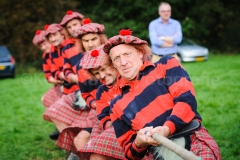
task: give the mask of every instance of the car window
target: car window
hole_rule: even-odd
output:
[[[0,58],[7,57],[10,53],[6,47],[2,46],[0,46]]]
[[[183,38],[181,43],[178,45],[196,45],[196,43],[189,39],[185,38]]]

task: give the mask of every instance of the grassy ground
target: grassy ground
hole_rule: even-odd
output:
[[[14,159],[23,160],[62,160],[66,159],[66,151],[61,150],[55,146],[55,142],[49,139],[48,134],[54,130],[54,126],[50,123],[43,121],[42,116],[44,109],[41,103],[40,98],[51,85],[47,84],[41,73],[34,73],[32,74],[23,74],[19,75],[14,79],[0,79],[0,137],[0,160],[10,160]],[[239,95],[240,93],[240,76],[239,72],[240,66],[240,56],[233,56],[211,55],[208,61],[196,63],[183,63],[184,67],[190,75],[191,78],[195,87],[198,104],[198,110],[203,118],[203,123],[210,133],[216,140],[220,147],[223,160],[233,160],[240,159],[240,101]]]

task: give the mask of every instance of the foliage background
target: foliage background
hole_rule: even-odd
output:
[[[119,0],[42,0],[38,1],[28,0],[1,0],[0,5],[0,44],[9,46],[10,49],[16,59],[17,65],[24,66],[32,66],[41,69],[41,56],[42,52],[32,44],[32,39],[37,29],[43,29],[44,24],[59,23],[68,9],[79,12],[90,18],[95,22],[104,24],[106,28],[106,34],[109,38],[112,36],[117,34],[120,29],[125,28],[131,28],[134,35],[146,40],[149,41],[148,32],[148,25],[150,21],[158,17],[158,6],[161,1],[157,0],[139,0],[135,1]],[[220,53],[231,54],[240,53],[240,43],[239,39],[240,35],[240,18],[239,20],[240,14],[239,5],[240,1],[236,0],[213,0],[209,1],[197,0],[168,0],[172,7],[172,18],[179,20],[182,25],[183,35],[192,39],[204,46],[208,47],[211,51]]]

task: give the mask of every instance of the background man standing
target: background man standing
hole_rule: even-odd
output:
[[[162,2],[159,6],[159,13],[160,17],[150,22],[149,27],[149,36],[151,44],[152,52],[152,62],[155,62],[159,60],[162,56],[170,54],[172,55],[180,61],[180,58],[176,55],[177,49],[177,44],[181,42],[182,40],[182,32],[181,25],[178,21],[171,18],[171,5],[165,2]]]

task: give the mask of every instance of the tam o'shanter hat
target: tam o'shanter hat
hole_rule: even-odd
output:
[[[46,37],[45,38],[46,34],[46,31],[44,30],[37,30],[32,41],[34,45],[38,46],[39,44],[40,43],[44,41],[45,41]]]
[[[70,11],[72,10],[68,10],[66,13],[66,15],[65,15],[60,23],[61,26],[65,26],[67,23],[68,22],[71,20],[76,18],[81,20],[84,19],[84,15],[81,14],[81,13]]]
[[[78,28],[74,34],[74,37],[80,37],[86,34],[91,33],[95,33],[100,34],[104,33],[105,28],[104,25],[96,23],[92,23],[92,21],[88,18],[87,18],[83,20],[83,27],[82,25],[79,29]]]
[[[46,36],[47,36],[52,33],[55,33],[61,30],[62,30],[62,26],[59,24],[54,23],[54,24],[49,25],[45,25],[44,29],[46,32]]]
[[[95,69],[100,67],[103,63],[104,58],[104,54],[107,54],[105,53],[104,53],[103,49],[103,45],[100,45],[100,46],[92,50],[87,52],[84,56],[80,62],[80,66],[84,69]]]
[[[144,40],[141,40],[140,38],[133,36],[132,35],[132,31],[130,29],[124,30],[126,29],[122,29],[121,31],[120,29],[119,35],[114,36],[109,39],[105,44],[103,49],[105,53],[109,54],[110,50],[115,46],[119,45],[120,44],[148,44],[148,42]]]

